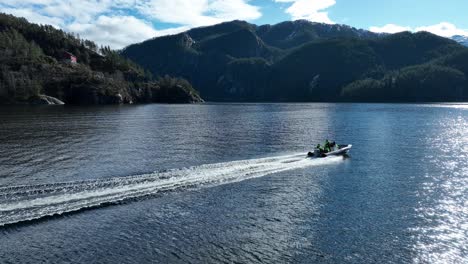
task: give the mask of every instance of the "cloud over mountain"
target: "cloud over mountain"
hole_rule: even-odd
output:
[[[396,33],[404,31],[411,31],[415,32],[424,31],[430,32],[437,35],[449,38],[455,36],[455,35],[468,36],[468,29],[463,29],[457,28],[457,26],[451,23],[446,22],[442,22],[434,25],[426,26],[422,26],[413,28],[406,26],[401,26],[393,24],[388,24],[384,26],[380,27],[373,26],[369,28],[371,32],[382,33]]]
[[[26,18],[32,22],[42,24],[50,24],[58,28],[78,33],[82,37],[94,40],[100,44],[109,45],[114,48],[121,48],[129,44],[137,42],[153,37],[181,32],[190,28],[199,26],[210,25],[234,19],[251,20],[258,18],[262,15],[257,6],[251,5],[248,0],[120,0],[0,0],[1,11],[7,13]],[[175,24],[170,29],[159,29],[154,26],[154,21]]]
[[[287,19],[296,20],[301,19],[330,24],[334,24],[338,21],[347,21],[354,26],[358,25],[357,18],[352,16],[358,10],[363,10],[369,14],[368,20],[374,21],[379,17],[378,13],[365,9],[372,5],[359,6],[351,1],[339,0],[0,0],[0,12],[6,13],[25,18],[32,22],[42,24],[49,24],[66,31],[78,33],[83,38],[91,39],[102,45],[108,45],[116,49],[154,37],[181,32],[194,27],[207,26],[231,20],[244,20],[255,23],[269,23],[273,24]],[[409,27],[397,23],[387,24],[386,19],[381,19],[380,23],[385,26],[371,26],[370,30],[376,32],[396,33],[402,31],[428,31],[442,36],[449,37],[456,35],[468,36],[468,29],[459,28],[452,23],[461,22],[451,16],[451,23],[445,22],[427,26],[422,25]],[[376,22],[367,22],[359,25],[366,28]],[[338,9],[344,10],[347,17],[339,14]],[[453,10],[461,10],[457,6]],[[333,10],[333,16],[329,15]]]
[[[392,33],[390,34],[406,31],[411,31],[411,28],[409,27],[401,26],[393,24],[387,24],[387,25],[380,27],[374,26],[370,27],[370,31],[378,33]]]
[[[286,3],[292,3],[286,10],[287,13],[290,14],[293,20],[304,19],[309,20],[314,22],[318,22],[330,24],[334,24],[334,22],[329,18],[328,14],[325,10],[335,5],[337,1],[333,0],[319,0],[321,1],[315,0],[275,0],[275,2]]]

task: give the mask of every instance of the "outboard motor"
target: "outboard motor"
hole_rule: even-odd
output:
[[[320,149],[316,148],[315,150],[314,148],[314,152],[308,152],[308,157],[322,157],[322,151],[321,153]]]
[[[320,150],[321,149],[316,148],[312,154],[310,151],[308,155],[312,157],[326,157],[325,153]]]
[[[317,148],[315,149],[313,155],[314,153],[314,157],[321,157],[322,155],[321,151],[319,151],[321,150]]]

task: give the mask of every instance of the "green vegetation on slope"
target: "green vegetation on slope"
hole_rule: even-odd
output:
[[[49,95],[71,104],[103,104],[149,102],[196,102],[201,100],[197,93],[187,81],[168,77],[153,80],[152,74],[108,47],[98,47],[95,43],[51,27],[33,24],[24,19],[0,13],[0,103],[27,103],[41,94]],[[72,63],[70,59],[71,54],[77,58],[78,63]],[[163,81],[171,78],[171,82]]]
[[[268,84],[274,90],[273,95],[277,94],[284,98],[295,101],[338,101],[341,86],[361,77],[366,73],[376,68],[380,63],[379,58],[373,49],[369,46],[367,41],[351,39],[336,40],[316,42],[305,45],[293,51],[287,56],[273,65],[270,81]],[[269,99],[274,100],[275,96]]]
[[[390,35],[378,34],[341,25],[327,25],[304,21],[286,22],[275,25],[257,26],[240,21],[233,21],[209,27],[194,29],[178,35],[152,39],[139,44],[132,45],[123,50],[123,54],[147,68],[157,75],[167,74],[181,76],[195,84],[206,99],[217,101],[420,101],[454,101],[467,100],[466,83],[468,49],[451,40],[425,32],[414,33],[406,32]],[[398,80],[389,86],[387,79]]]
[[[444,101],[458,101],[464,98],[468,99],[468,92],[465,74],[459,70],[448,67],[434,64],[427,64],[423,65],[411,66],[387,74],[381,80],[371,79],[358,80],[344,87],[341,95],[349,101],[361,101],[396,102],[421,102]]]

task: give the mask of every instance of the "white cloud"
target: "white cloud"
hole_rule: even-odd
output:
[[[25,1],[17,0],[1,0],[0,3],[1,4],[7,5],[20,7],[21,6],[34,4],[32,5],[44,5],[49,4],[55,2],[55,0],[23,0]]]
[[[370,31],[381,33],[395,33],[403,31],[414,31],[412,32],[426,31],[444,37],[451,37],[457,35],[468,36],[468,29],[463,29],[457,28],[454,24],[446,22],[441,22],[441,23],[434,25],[418,27],[414,28],[396,25],[394,24],[388,24],[382,27],[370,27]]]
[[[310,21],[331,24],[335,24],[329,17],[328,12],[323,11],[335,5],[337,1],[333,0],[275,0],[275,2],[292,3],[290,7],[286,9],[286,13],[290,14],[293,20],[301,19],[305,19]]]
[[[211,25],[225,21],[237,19],[246,20],[252,20],[261,17],[261,14],[258,7],[248,4],[248,1],[244,0],[193,0],[189,1],[185,0],[144,0],[146,1],[141,1],[137,4],[138,10],[142,13],[152,17],[163,22],[173,23],[190,26],[194,26]]]
[[[139,42],[143,40],[151,38],[159,34],[151,25],[146,23],[143,21],[131,16],[98,16],[97,20],[92,23],[86,24],[74,23],[68,26],[68,29],[73,32],[80,34],[80,35],[93,40],[100,44],[112,46],[114,48],[122,48],[131,43]]]
[[[211,17],[203,16],[203,14],[208,8],[208,0],[194,0],[190,1],[180,0],[149,0],[143,1],[137,4],[138,10],[142,13],[163,22],[187,25],[194,25],[216,23],[215,19]]]
[[[446,22],[443,22],[438,24],[430,26],[416,28],[415,31],[427,31],[440,36],[447,37],[451,37],[457,35],[459,35],[468,36],[468,29],[461,29],[457,28],[454,24]]]
[[[62,1],[55,1],[51,3],[40,8],[39,11],[44,14],[53,17],[58,17],[64,19],[64,20],[69,19],[77,20],[83,22],[88,22],[93,20],[95,16],[108,10],[112,7],[112,2],[107,0],[100,1],[96,0],[83,0],[77,1],[66,0]]]
[[[375,26],[371,27],[370,26],[370,31],[378,33],[392,33],[390,34],[406,31],[411,31],[411,28],[409,27],[401,26],[393,24],[387,24],[387,25],[380,27]]]
[[[261,17],[262,15],[260,12],[258,7],[249,4],[243,0],[232,0],[228,1],[218,0],[210,3],[208,10],[209,13],[213,13],[215,18],[220,19],[225,21],[237,19],[246,20],[253,20]]]
[[[78,0],[0,0],[0,8],[1,12],[7,13],[26,18],[32,22],[42,24],[50,24],[61,29],[78,33],[82,37],[95,41],[99,44],[109,45],[113,48],[118,48],[153,37],[169,34],[174,34],[193,27],[210,25],[234,19],[251,20],[261,17],[259,7],[249,4],[250,0]],[[172,28],[158,31],[149,21],[156,21],[177,24]]]
[[[57,28],[60,28],[63,23],[63,20],[59,18],[47,16],[42,15],[29,8],[5,8],[0,11],[7,14],[11,14],[18,17],[22,17],[26,18],[31,22],[39,24],[44,24],[51,25]]]

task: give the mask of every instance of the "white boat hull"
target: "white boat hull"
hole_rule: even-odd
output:
[[[348,153],[352,147],[352,145],[340,145],[338,150],[333,151],[323,154],[326,156],[343,155]]]
[[[319,157],[336,156],[345,155],[351,150],[352,146],[353,145],[339,145],[338,149],[327,153],[322,153],[317,149],[313,152],[315,153],[309,152],[308,155],[310,157]]]

